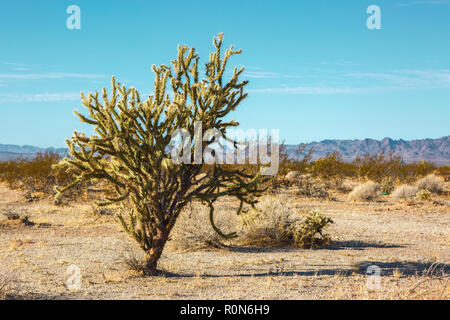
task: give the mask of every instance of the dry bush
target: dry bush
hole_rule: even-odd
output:
[[[312,174],[317,177],[320,177],[327,180],[330,179],[343,176],[347,170],[347,168],[349,165],[342,160],[342,155],[337,152],[327,154],[325,157],[324,157],[317,160],[313,162],[310,168]]]
[[[438,167],[430,162],[424,161],[409,163],[404,163],[401,157],[392,153],[386,153],[382,152],[378,154],[368,155],[362,157],[358,157],[351,163],[344,162],[339,152],[331,153],[315,161],[311,161],[314,150],[310,149],[308,154],[300,161],[291,159],[287,159],[287,154],[280,158],[280,177],[288,173],[290,177],[295,178],[295,172],[309,173],[316,177],[327,180],[334,179],[353,178],[366,179],[380,183],[387,178],[404,183],[412,183],[419,177],[435,172],[444,177],[450,177],[450,165]],[[305,146],[301,146],[300,151],[300,155],[304,152]]]
[[[284,177],[286,179],[297,179],[301,176],[301,172],[299,171],[291,171],[287,173]]]
[[[54,186],[60,184],[69,184],[72,180],[74,171],[62,166],[56,166],[59,162],[61,158],[57,153],[46,152],[44,153],[38,153],[34,159],[28,160],[20,160],[0,162],[0,181],[5,181],[10,189],[19,189],[28,191],[25,197],[29,200],[34,200],[34,193],[49,195],[53,195]],[[86,184],[84,184],[72,190],[66,197],[77,197],[81,195]]]
[[[368,155],[362,157],[358,157],[354,160],[353,164],[358,168],[358,176],[367,178],[374,181],[380,182],[386,177],[391,177],[400,178],[403,174],[402,170],[403,166],[402,158],[400,156],[396,156],[391,153],[387,154],[381,152],[380,154]]]
[[[372,181],[369,181],[365,183],[354,188],[352,192],[348,195],[348,201],[370,201],[376,198],[377,194],[378,189],[379,190],[380,186],[376,183]]]
[[[287,179],[284,177],[272,177],[274,178],[270,179],[266,186],[267,190],[267,193],[271,194],[275,194],[277,193],[282,189],[286,189],[292,187],[295,183],[296,179]]]
[[[419,191],[417,187],[416,186],[406,185],[401,185],[395,189],[391,196],[393,199],[398,201],[401,200],[410,200],[415,197],[418,191]]]
[[[139,273],[143,272],[143,271],[145,267],[145,259],[142,259],[144,258],[138,256],[131,251],[130,251],[126,253],[120,258],[119,258],[117,262],[121,265],[122,265],[129,270]]]
[[[297,185],[297,195],[308,197],[321,198],[328,198],[330,194],[326,191],[327,187],[317,179],[313,179],[309,176],[304,175],[306,176],[303,176],[299,177]]]
[[[381,152],[380,154],[368,155],[364,157],[357,157],[352,164],[356,170],[358,177],[363,177],[380,183],[385,177],[408,183],[412,182],[419,176],[423,176],[436,170],[436,166],[429,162],[423,161],[405,164],[400,156],[389,153],[388,154]]]
[[[14,281],[15,283],[16,275],[11,271],[10,271],[3,267],[0,267],[0,300],[6,299],[14,295],[15,290]]]
[[[449,284],[450,276],[446,271],[446,263],[434,262],[428,268],[423,271],[421,276],[416,284],[407,291],[404,298],[409,300],[428,299],[431,297],[436,300],[446,300],[446,293],[448,292],[447,288]]]
[[[333,221],[329,218],[316,211],[307,212],[305,217],[299,214],[293,214],[293,209],[286,205],[286,202],[281,199],[272,199],[268,198],[263,200],[259,205],[257,210],[243,217],[243,229],[239,239],[241,243],[248,245],[261,246],[294,246],[302,248],[311,248],[327,244],[331,238],[326,234],[322,231]]]
[[[257,206],[258,210],[255,210],[242,216],[242,231],[239,238],[240,242],[247,245],[264,246],[283,246],[293,244],[293,237],[292,226],[301,222],[301,215],[292,215],[292,211],[280,197],[276,198],[269,197],[262,200]]]
[[[357,182],[351,179],[343,179],[343,180],[341,184],[338,189],[340,191],[344,193],[348,193],[352,191],[358,184]]]
[[[433,193],[437,193],[438,194],[443,192],[444,188],[444,179],[433,174],[430,174],[419,180],[416,183],[417,188],[420,190],[427,190]]]
[[[168,244],[170,250],[187,251],[211,248],[220,248],[224,246],[224,239],[214,230],[209,222],[209,209],[203,206],[197,205],[193,205],[192,208],[188,208],[181,213],[175,225],[171,235],[171,239]],[[214,220],[216,225],[219,229],[227,232],[236,230],[238,223],[233,210],[224,210],[218,207],[215,211],[214,216]]]

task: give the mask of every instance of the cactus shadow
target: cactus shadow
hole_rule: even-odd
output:
[[[332,241],[329,245],[322,248],[322,249],[333,250],[343,250],[347,249],[356,250],[363,250],[369,248],[381,248],[385,249],[392,248],[405,248],[405,246],[404,245],[392,244],[381,243],[367,242],[355,240],[350,240],[348,241]]]
[[[282,276],[288,277],[297,276],[337,276],[349,277],[355,274],[373,274],[369,270],[375,266],[379,268],[381,276],[391,276],[395,273],[399,273],[406,276],[435,276],[439,277],[447,276],[450,272],[450,265],[445,263],[420,262],[416,261],[393,262],[373,261],[363,261],[353,266],[343,265],[309,265],[307,270],[278,271],[258,272],[234,273],[215,274],[207,273],[202,275],[187,273],[175,273],[168,271],[163,271],[161,276],[171,278],[250,278],[258,278]]]

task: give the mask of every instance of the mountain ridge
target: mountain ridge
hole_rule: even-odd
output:
[[[323,157],[328,153],[335,152],[340,152],[344,161],[352,161],[358,156],[372,155],[382,152],[388,153],[392,152],[395,155],[402,156],[405,162],[414,162],[423,160],[432,162],[438,165],[450,165],[450,135],[435,139],[421,139],[409,140],[385,138],[381,140],[367,138],[362,140],[358,139],[328,139],[295,145],[286,145],[286,151],[290,159],[302,159],[312,147],[313,149],[313,160]],[[67,154],[67,148],[45,148],[27,145],[0,144],[0,161],[20,159],[30,159],[36,156],[37,152],[55,152],[63,156]],[[296,148],[304,145],[306,146],[302,153],[296,154]]]
[[[313,148],[313,152],[312,156],[313,160],[323,157],[328,153],[335,152],[340,152],[344,161],[352,161],[358,156],[362,157],[366,155],[371,155],[383,152],[401,156],[405,162],[429,161],[439,165],[450,164],[450,136],[446,136],[435,139],[426,138],[428,139],[405,140],[401,139],[395,140],[390,138],[386,138],[379,140],[369,138],[361,140],[357,139],[337,140],[330,140],[314,141],[309,143],[296,145],[286,145],[286,151],[290,159],[300,159],[307,154],[310,149]],[[302,153],[296,155],[296,149],[299,145],[306,146]]]

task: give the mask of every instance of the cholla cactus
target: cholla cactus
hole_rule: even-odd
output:
[[[173,69],[164,65],[151,67],[155,73],[154,94],[144,102],[135,88],[127,89],[112,79],[112,93],[109,97],[104,87],[101,99],[98,92],[87,97],[81,94],[82,104],[88,108],[89,116],[75,112],[82,121],[95,127],[96,134],[89,137],[76,131],[71,139],[66,141],[72,157],[64,159],[64,164],[68,164],[81,172],[73,183],[63,188],[56,188],[58,198],[63,192],[83,181],[94,179],[105,179],[115,188],[116,198],[107,198],[103,204],[118,202],[126,208],[118,217],[124,228],[141,246],[147,257],[144,273],[148,275],[155,274],[158,261],[171,231],[182,209],[193,200],[197,199],[210,208],[210,220],[213,228],[223,237],[233,237],[236,233],[224,234],[213,223],[214,202],[220,197],[229,196],[237,198],[240,202],[238,215],[245,204],[254,206],[262,191],[260,174],[249,175],[240,170],[232,170],[217,164],[209,166],[202,164],[174,164],[166,151],[170,147],[172,135],[179,129],[185,129],[194,137],[194,122],[200,121],[203,128],[219,130],[225,137],[227,128],[239,124],[233,121],[227,122],[223,120],[247,95],[243,90],[248,81],[240,82],[238,78],[244,70],[235,68],[231,79],[225,83],[223,78],[227,62],[232,55],[242,53],[231,48],[226,51],[223,60],[221,56],[222,34],[212,40],[216,49],[206,66],[206,79],[199,79],[198,64],[199,60],[194,48],[179,46],[177,59],[172,61]],[[209,141],[200,141],[204,149]],[[192,147],[190,157],[195,156]],[[206,171],[206,175],[199,175]]]

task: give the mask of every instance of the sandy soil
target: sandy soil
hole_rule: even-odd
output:
[[[449,273],[450,249],[450,200],[448,196],[434,196],[433,200],[406,205],[386,200],[369,203],[351,204],[346,202],[343,195],[338,195],[334,201],[298,198],[291,194],[286,195],[297,209],[317,209],[332,218],[336,223],[328,230],[334,242],[325,248],[311,250],[291,248],[260,248],[239,246],[223,249],[183,252],[165,251],[159,266],[167,272],[164,276],[143,277],[131,270],[122,262],[125,257],[141,255],[140,249],[128,235],[124,233],[112,215],[99,215],[89,203],[57,207],[48,200],[26,202],[19,192],[0,186],[0,233],[0,270],[9,274],[13,280],[7,298],[26,299],[450,299]],[[68,267],[72,265],[79,266],[82,275],[81,290],[67,290]],[[379,287],[367,286],[376,278],[366,273],[368,266],[379,266],[381,274]],[[20,220],[7,220],[5,214],[18,213]],[[23,216],[28,216],[28,220],[22,221]]]

